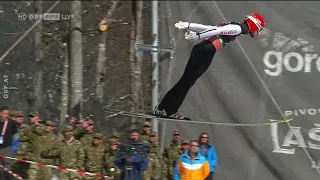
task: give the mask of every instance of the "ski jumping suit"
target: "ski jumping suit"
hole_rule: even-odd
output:
[[[185,98],[188,92],[195,83],[200,76],[208,69],[211,63],[216,52],[227,44],[233,41],[242,34],[248,34],[249,32],[248,25],[244,23],[234,22],[230,22],[228,23],[222,23],[217,26],[209,26],[200,24],[190,23],[188,29],[192,31],[199,32],[195,35],[197,35],[199,39],[206,39],[193,46],[189,59],[184,72],[181,78],[170,91],[168,91],[159,105],[157,109],[163,113],[161,115],[178,119],[185,119],[190,120],[189,118],[183,117],[177,113],[178,110]]]

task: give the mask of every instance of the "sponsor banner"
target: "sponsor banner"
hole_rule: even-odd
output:
[[[272,152],[281,154],[294,155],[298,148],[304,148],[312,150],[319,151],[320,149],[320,124],[315,123],[313,128],[306,129],[305,127],[291,126],[291,128],[288,127],[284,137],[279,137],[279,124],[274,124],[270,125],[270,131],[272,140],[273,148]],[[298,109],[292,110],[284,111],[284,114],[291,117],[296,116],[315,115],[320,113],[320,109]],[[312,161],[312,168],[320,168],[320,157],[319,159],[315,157],[317,160]]]
[[[320,72],[320,58],[319,54],[315,50],[315,46],[310,44],[309,42],[301,38],[292,39],[279,32],[273,33],[267,31],[263,31],[261,35],[260,41],[262,45],[266,48],[270,50],[265,53],[263,57],[263,62],[265,66],[264,72],[270,76],[280,76],[285,71],[287,72],[298,73],[296,72],[303,73]]]
[[[320,108],[311,108],[309,109],[300,109],[288,110],[284,111],[284,115],[287,117],[295,117],[304,116],[308,115],[306,116],[311,116],[320,115]]]

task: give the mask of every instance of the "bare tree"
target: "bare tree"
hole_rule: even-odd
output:
[[[34,92],[33,96],[34,101],[33,106],[38,110],[42,106],[43,90],[43,77],[42,66],[43,56],[42,35],[41,33],[43,28],[42,26],[42,22],[40,22],[37,26],[35,33],[35,63],[36,61],[34,80]],[[37,0],[35,0],[34,3],[35,11],[40,14],[41,13],[43,12],[43,1]]]
[[[135,52],[135,44],[142,41],[142,36],[137,24],[144,25],[143,40],[149,41],[150,25],[149,5],[144,8],[144,19],[142,23],[138,7],[142,2],[123,3],[117,0],[109,1],[84,1],[80,2],[74,1],[61,1],[55,12],[72,15],[69,20],[55,21],[42,21],[42,27],[35,28],[41,40],[38,47],[42,49],[42,65],[37,67],[42,69],[42,88],[35,88],[36,74],[32,71],[30,75],[30,69],[35,69],[33,64],[35,61],[33,47],[29,46],[31,36],[20,43],[16,52],[10,54],[10,64],[0,64],[7,71],[12,71],[13,75],[17,74],[19,91],[22,102],[21,109],[35,105],[37,97],[42,101],[40,109],[43,118],[53,119],[60,118],[62,125],[66,123],[66,115],[78,117],[78,112],[94,115],[94,120],[100,120],[99,116],[104,117],[100,124],[98,131],[105,133],[110,129],[121,132],[131,125],[130,117],[120,116],[110,116],[114,113],[112,109],[127,110],[141,110],[142,91],[149,94],[150,68],[149,55],[143,55]],[[6,6],[5,12],[34,13],[34,4],[23,2],[15,2],[10,6]],[[12,28],[3,33],[23,34],[26,26],[35,23],[29,19],[26,21],[10,20]],[[100,19],[101,14],[108,19],[108,32],[97,31],[97,23]],[[11,43],[18,38],[14,35],[6,35],[3,39]],[[17,108],[19,97],[6,105]],[[42,1],[43,10],[53,3]],[[143,72],[142,80],[145,85],[142,89],[139,75]],[[133,19],[130,10],[133,3],[135,7]],[[96,99],[100,101],[104,107],[101,112]],[[36,90],[42,93],[42,97],[34,95]],[[129,53],[133,64],[130,68]],[[145,98],[144,104],[149,104],[149,100]],[[131,54],[128,50],[131,42]],[[131,32],[132,41],[128,40]],[[143,2],[143,6],[151,3]],[[132,25],[133,34],[129,29]],[[145,62],[140,62],[143,57]],[[62,44],[67,43],[68,47]],[[64,52],[67,48],[69,52]]]
[[[98,59],[97,59],[95,75],[95,82],[96,86],[95,93],[96,100],[98,100],[98,102],[103,103],[103,91],[104,85],[105,67],[105,63],[107,58],[106,55],[106,49],[107,43],[106,45],[107,37],[107,30],[106,30],[101,33],[101,41],[99,44]],[[117,6],[118,2],[118,1],[114,0],[111,7],[107,13],[106,18],[104,19],[107,24],[107,27],[111,25],[112,21],[111,19],[110,19]]]
[[[143,56],[143,52],[136,52],[136,59],[135,68],[136,66],[134,77],[135,79],[134,84],[134,88],[136,92],[139,92],[138,97],[136,97],[136,103],[137,101],[136,110],[138,110],[143,109],[144,105],[143,91],[142,84],[142,76]],[[140,0],[135,3],[137,3],[136,12],[136,43],[138,44],[142,44],[143,42],[143,2],[144,1]]]
[[[129,57],[131,72],[131,96],[132,102],[131,111],[135,112],[141,109],[142,105],[142,81],[141,74],[143,58],[143,53],[141,52],[136,52],[135,45],[137,43],[142,43],[143,39],[143,23],[142,19],[143,1],[137,1],[133,0],[132,3],[132,15],[133,13],[132,20],[131,30],[130,43],[130,51]],[[131,123],[131,128],[136,128],[136,118],[132,118]]]
[[[68,45],[69,44],[65,43],[65,51],[63,69],[63,73],[61,79],[61,96],[60,109],[60,113],[59,130],[61,130],[61,127],[64,125],[66,116],[68,111],[68,106],[69,88],[68,84],[69,80],[69,52]]]
[[[102,28],[101,41],[99,44],[98,51],[98,56],[96,64],[95,79],[95,100],[99,105],[100,109],[102,106],[104,101],[104,97],[105,77],[106,72],[105,64],[107,59],[106,55],[107,43],[107,29],[103,30]],[[118,0],[113,0],[112,3],[111,7],[106,14],[106,17],[100,22],[105,23],[106,28],[107,28],[111,25],[112,21],[110,18],[116,9],[118,2]],[[97,122],[97,127],[100,127],[100,118],[103,118],[103,116],[98,116],[99,120]],[[98,111],[102,112],[99,108]],[[105,24],[100,24],[103,25]]]
[[[135,111],[136,109],[136,100],[138,95],[134,88],[134,84],[135,78],[134,79],[135,63],[135,52],[136,54],[135,47],[135,33],[136,29],[135,26],[136,22],[135,21],[135,10],[134,5],[135,7],[135,1],[132,1],[132,7],[133,5],[132,12],[133,16],[132,17],[131,27],[130,40],[129,59],[131,72],[131,111]],[[131,119],[131,127],[132,129],[136,128],[136,119],[137,118],[133,117]]]
[[[78,118],[82,118],[81,115],[82,106],[83,90],[83,68],[82,35],[82,24],[81,9],[82,3],[81,1],[73,0],[71,3],[71,14],[75,16],[74,17],[71,21],[71,25],[70,48],[70,70],[71,86],[70,109],[73,116],[77,116],[79,112],[80,117]]]

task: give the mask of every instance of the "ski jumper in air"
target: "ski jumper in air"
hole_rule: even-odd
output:
[[[176,28],[189,30],[185,34],[185,39],[192,41],[195,41],[201,39],[205,39],[193,46],[189,59],[184,72],[181,78],[170,91],[169,90],[160,103],[154,110],[152,114],[158,117],[186,120],[192,120],[178,113],[178,109],[182,104],[188,92],[198,79],[209,67],[217,51],[233,41],[241,35],[248,35],[253,38],[259,35],[260,31],[264,28],[265,22],[262,16],[256,13],[252,13],[246,16],[243,23],[237,22],[223,22],[216,26],[205,25],[186,22],[180,22],[175,24]]]

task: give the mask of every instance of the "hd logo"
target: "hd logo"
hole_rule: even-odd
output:
[[[320,57],[315,51],[315,46],[310,44],[302,38],[297,38],[295,41],[285,36],[281,33],[277,32],[273,34],[269,32],[264,32],[261,36],[260,41],[264,47],[272,50],[266,52],[263,57],[263,61],[265,65],[264,71],[267,75],[272,76],[277,76],[281,75],[284,71],[288,71],[293,73],[297,72],[301,72],[308,73],[316,71],[316,72],[320,72]],[[273,35],[273,38],[269,37]]]

